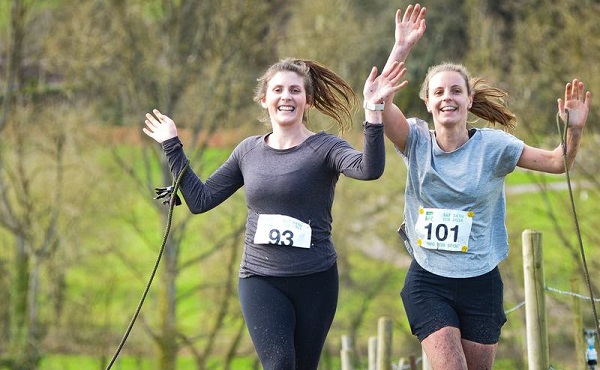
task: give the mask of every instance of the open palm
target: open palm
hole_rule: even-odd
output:
[[[591,101],[591,95],[590,91],[584,92],[584,83],[574,78],[573,81],[566,84],[564,102],[562,99],[558,99],[558,107],[560,116],[566,123],[567,119],[569,127],[576,128],[583,128],[585,124],[588,114]]]

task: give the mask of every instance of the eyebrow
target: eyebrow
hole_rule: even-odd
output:
[[[462,90],[466,89],[466,87],[462,85],[458,84],[453,85],[449,86],[449,89],[455,89],[457,88]],[[436,91],[442,89],[446,89],[446,87],[438,86],[434,87],[432,87],[432,91]]]
[[[303,88],[303,85],[299,84],[293,84],[288,86],[291,88]],[[276,85],[272,85],[272,88],[287,86],[289,85],[281,84],[274,84]]]

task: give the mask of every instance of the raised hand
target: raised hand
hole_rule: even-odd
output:
[[[407,58],[413,46],[420,40],[424,33],[426,28],[425,17],[426,9],[419,4],[413,5],[409,5],[403,15],[402,10],[398,9],[396,12],[395,23],[395,42],[386,63],[384,70],[390,68],[393,62],[404,62]]]
[[[145,127],[142,129],[144,133],[160,143],[177,136],[177,129],[175,124],[173,120],[167,116],[162,114],[158,109],[154,109],[152,113],[146,113]]]
[[[572,82],[567,83],[565,87],[565,92],[564,101],[559,98],[558,101],[558,108],[559,114],[563,121],[568,123],[568,128],[577,128],[582,129],[585,125],[591,102],[591,91],[584,92],[584,83],[577,79],[573,79]],[[568,110],[568,118],[566,112]]]
[[[401,81],[407,71],[403,63],[393,62],[390,68],[385,70],[378,76],[378,71],[376,67],[373,67],[365,83],[363,91],[363,95],[366,102],[377,103],[385,102],[391,96],[404,87],[409,82],[405,80]]]
[[[396,15],[395,41],[397,45],[403,45],[406,47],[411,48],[414,44],[420,40],[424,33],[426,28],[425,21],[426,7],[421,7],[420,3],[415,5],[409,5],[403,16],[401,8],[397,10]]]

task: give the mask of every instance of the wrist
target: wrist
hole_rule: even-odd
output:
[[[390,53],[396,61],[401,62],[405,61],[411,50],[413,45],[407,45],[406,43],[402,42],[396,42],[393,47],[391,53]]]
[[[383,122],[383,116],[382,111],[379,111],[365,110],[365,121],[366,121],[372,124],[382,124]]]
[[[365,101],[364,100],[363,107],[365,110],[374,111],[383,111],[385,107],[385,103],[384,102],[380,103],[373,103]]]

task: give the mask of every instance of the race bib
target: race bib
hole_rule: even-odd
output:
[[[468,251],[468,243],[471,230],[474,213],[471,211],[462,211],[446,209],[430,208],[420,208],[418,220],[415,226],[417,238],[417,244],[422,247],[429,249],[463,252]]]
[[[312,230],[309,225],[301,221],[291,217],[283,215],[265,214],[260,214],[258,219],[256,232],[254,238],[254,243],[259,244],[266,244],[288,246],[303,248],[310,248]]]

